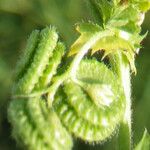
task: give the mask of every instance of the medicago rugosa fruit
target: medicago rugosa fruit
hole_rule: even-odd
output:
[[[132,149],[132,141],[131,137],[132,133],[131,122],[131,99],[130,70],[136,73],[135,60],[135,55],[139,50],[141,42],[145,35],[140,36],[142,19],[144,14],[150,7],[150,2],[147,0],[143,1],[135,0],[124,1],[118,0],[89,0],[89,5],[92,9],[97,23],[92,22],[77,24],[77,30],[80,34],[79,38],[72,44],[69,52],[66,52],[64,44],[60,40],[54,27],[47,27],[41,31],[36,30],[32,32],[28,40],[26,48],[16,67],[16,74],[15,81],[12,92],[12,100],[8,109],[8,116],[13,128],[13,136],[21,146],[24,146],[28,149],[35,150],[39,149],[63,150],[71,149],[73,145],[72,137],[76,137],[90,143],[99,143],[105,141],[115,135],[118,128],[118,143],[121,150],[128,150]],[[99,51],[104,53],[96,53]],[[108,61],[104,61],[106,57]]]

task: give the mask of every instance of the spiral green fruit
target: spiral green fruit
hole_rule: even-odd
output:
[[[24,50],[22,55],[21,55],[20,59],[17,64],[15,72],[15,81],[18,81],[20,77],[21,78],[23,76],[26,70],[32,61],[32,58],[34,54],[36,48],[39,41],[39,36],[40,34],[38,30],[34,30],[31,34],[29,38],[28,39],[25,50]],[[25,59],[22,59],[23,58]]]
[[[15,95],[21,96],[19,95],[29,94],[37,90],[41,90],[49,85],[54,74],[55,74],[62,57],[64,53],[65,49],[64,45],[60,42],[57,43],[58,37],[57,32],[56,34],[55,28],[47,27],[40,32],[36,30],[31,35],[28,40],[27,47],[21,59],[18,64],[16,71],[16,78],[15,83],[13,88],[13,92],[14,100],[12,100],[8,109],[8,118],[11,124],[12,124],[13,136],[15,138],[19,145],[26,149],[35,150],[70,150],[73,144],[72,139],[70,135],[67,130],[63,127],[58,117],[52,108],[48,109],[45,99],[41,99],[42,95],[31,98],[27,96],[19,98]]]
[[[77,73],[77,80],[79,80],[79,83],[68,79],[63,85],[62,92],[58,94],[56,99],[54,103],[55,109],[63,123],[66,128],[77,137],[89,142],[100,142],[105,140],[113,134],[117,126],[120,122],[122,120],[125,109],[125,103],[123,91],[114,73],[102,63],[101,63],[96,60],[82,60]],[[96,102],[99,97],[99,104]]]
[[[117,127],[122,120],[125,110],[125,99],[123,90],[118,77],[113,71],[104,64],[94,59],[83,59],[77,67],[75,61],[72,62],[75,66],[71,64],[63,74],[59,75],[59,64],[62,63],[62,58],[65,52],[65,47],[61,42],[57,42],[58,38],[55,28],[47,27],[40,32],[38,31],[34,31],[29,38],[26,50],[24,53],[23,58],[18,64],[15,83],[13,89],[13,101],[11,101],[8,111],[8,117],[13,129],[13,136],[18,142],[20,144],[28,149],[35,150],[47,149],[54,150],[70,150],[72,146],[72,141],[71,134],[81,139],[90,143],[95,142],[101,142],[105,140],[115,133]],[[48,108],[49,100],[49,94],[52,94],[53,99],[50,106]],[[72,76],[75,69],[76,76]]]
[[[10,105],[8,111],[8,118],[11,123],[13,126],[13,136],[21,146],[26,149],[35,150],[67,150],[71,149],[72,145],[72,141],[71,137],[64,127],[62,125],[58,117],[55,112],[51,109],[47,109],[45,102],[40,99],[34,98],[32,99],[26,100],[28,99],[22,100],[24,99],[13,100]]]
[[[39,35],[33,35],[36,33],[31,34],[31,36],[28,42],[28,45],[37,44],[34,46],[32,46],[32,49],[29,45],[29,49],[26,50],[25,56],[25,63],[19,63],[22,64],[29,64],[27,65],[21,65],[23,71],[21,71],[21,77],[17,80],[17,84],[15,85],[14,90],[13,92],[18,94],[20,93],[29,94],[34,88],[36,83],[37,84],[39,80],[39,79],[43,74],[43,73],[49,62],[50,56],[51,58],[53,54],[53,50],[55,49],[57,43],[58,37],[55,28],[47,27],[40,32]],[[35,42],[37,38],[39,38],[39,42]],[[34,53],[30,56],[28,55],[31,53]],[[27,53],[29,54],[26,55],[26,52]]]

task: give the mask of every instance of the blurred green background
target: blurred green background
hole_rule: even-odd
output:
[[[19,150],[15,142],[11,137],[11,129],[10,125],[7,120],[7,105],[9,104],[11,92],[11,88],[13,80],[13,74],[16,62],[26,43],[26,40],[28,36],[33,29],[40,29],[50,24],[56,26],[62,40],[65,41],[66,46],[69,47],[72,42],[76,39],[77,35],[75,31],[75,24],[79,22],[84,21],[93,20],[91,13],[88,9],[87,4],[82,0],[0,0],[0,150]],[[150,32],[147,37],[143,42],[143,47],[140,52],[136,59],[136,64],[138,72],[136,76],[132,75],[132,108],[133,116],[132,120],[133,124],[133,139],[136,144],[139,141],[142,135],[145,127],[150,134]],[[101,145],[95,145],[95,146],[86,144],[83,142],[76,139],[74,149],[81,150],[81,149],[92,150],[100,149],[104,150],[115,149],[113,142],[113,139],[108,141]],[[143,25],[143,34],[148,30],[150,31],[150,12],[146,14],[145,21]]]

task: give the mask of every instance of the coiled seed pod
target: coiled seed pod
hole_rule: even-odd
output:
[[[64,83],[63,88],[61,93],[57,94],[57,97],[54,103],[55,109],[66,128],[76,136],[86,141],[91,142],[100,142],[106,140],[115,130],[120,121],[122,120],[125,108],[125,104],[123,91],[120,87],[119,82],[113,72],[109,69],[103,64],[95,60],[83,60],[81,63],[79,68],[77,72],[77,79],[79,80],[79,84],[72,81],[68,80]],[[99,97],[99,103],[96,102]]]
[[[8,112],[9,119],[13,127],[13,135],[19,143],[21,143],[29,149],[50,149],[55,150],[71,149],[72,145],[72,139],[68,132],[69,132],[82,139],[89,142],[100,142],[105,140],[112,135],[122,119],[125,109],[125,105],[124,94],[116,75],[104,64],[93,59],[82,60],[77,70],[75,78],[74,80],[68,72],[63,76],[58,76],[60,84],[54,83],[58,81],[54,80],[51,84],[51,80],[56,73],[65,49],[62,43],[57,42],[58,36],[54,28],[46,28],[40,32],[36,31],[32,33],[29,39],[27,49],[24,55],[25,60],[20,62],[18,66],[22,67],[17,69],[17,74],[13,90],[13,94],[16,99],[12,101],[9,107]],[[47,108],[45,101],[48,101],[47,93],[44,93],[44,101],[43,98],[43,94],[36,95],[30,97],[30,94],[47,88],[49,89],[53,86],[57,93],[51,108]],[[53,91],[46,91],[50,93]]]
[[[39,81],[36,86],[38,87],[36,88],[42,88],[40,89],[47,87],[45,86],[49,85],[53,76],[54,74],[55,76],[58,66],[61,62],[62,57],[65,51],[65,49],[64,45],[60,42],[58,42],[56,48],[54,49],[52,57],[49,60],[49,62],[46,68],[45,69],[43,74],[39,80]]]
[[[8,111],[8,117],[13,126],[13,136],[23,148],[33,150],[62,150],[66,149],[67,150],[71,149],[72,145],[72,141],[70,136],[66,130],[62,125],[59,119],[54,111],[52,110],[47,109],[45,102],[39,99],[35,98],[28,100],[26,99],[22,100],[24,99],[13,100],[10,105]]]
[[[44,29],[39,33],[32,32],[34,33],[32,33],[27,45],[32,45],[31,41],[32,42],[34,43],[32,44],[36,46],[29,46],[30,49],[27,49],[27,51],[25,54],[25,62],[20,63],[22,68],[20,69],[22,73],[21,75],[23,75],[17,80],[17,84],[14,86],[14,90],[13,92],[18,94],[20,93],[25,94],[29,94],[34,88],[36,83],[37,84],[38,82],[40,77],[42,76],[45,69],[49,62],[50,56],[51,58],[53,54],[53,50],[55,49],[57,43],[58,37],[58,36],[54,28],[48,28],[48,27]],[[39,42],[35,42],[38,38]],[[36,37],[35,35],[36,33]]]
[[[59,42],[57,44],[58,37],[55,28],[47,27],[40,32],[38,31],[33,31],[28,41],[26,50],[25,50],[24,54],[18,64],[16,71],[16,75],[15,84],[13,88],[13,95],[15,100],[11,101],[10,105],[8,109],[8,116],[9,120],[12,125],[13,129],[13,135],[19,144],[26,149],[35,150],[70,150],[72,146],[72,139],[67,131],[62,125],[58,117],[51,107],[50,109],[46,106],[46,102],[41,99],[42,95],[31,98],[28,97],[31,93],[37,90],[40,90],[47,87],[50,83],[53,76],[55,74],[62,57],[64,53],[65,48],[63,44]],[[26,97],[18,97],[23,94]]]

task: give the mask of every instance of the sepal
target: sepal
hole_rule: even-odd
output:
[[[134,150],[149,150],[150,146],[150,136],[147,131],[145,128],[145,130],[142,138],[135,148]]]

